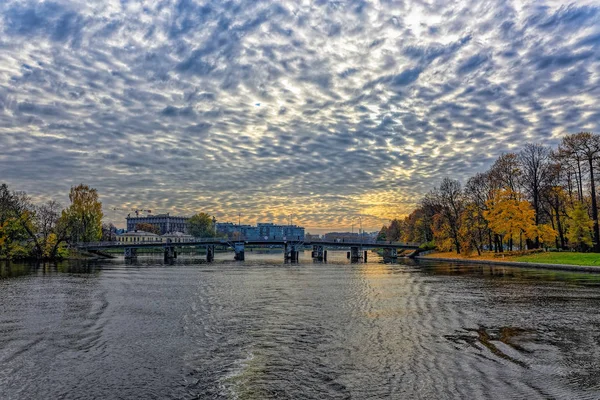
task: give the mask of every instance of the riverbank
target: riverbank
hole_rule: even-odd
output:
[[[572,271],[600,273],[600,254],[594,253],[558,252],[546,252],[515,256],[508,256],[500,258],[491,253],[484,253],[481,255],[474,255],[466,257],[455,253],[447,252],[445,253],[434,253],[423,256],[418,256],[414,258],[421,260],[468,263],[490,265],[499,265],[520,267]]]

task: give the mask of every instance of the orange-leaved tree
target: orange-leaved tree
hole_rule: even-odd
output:
[[[502,189],[494,192],[494,198],[487,202],[488,209],[484,211],[484,216],[488,223],[490,229],[496,234],[502,237],[504,242],[508,244],[510,250],[512,250],[513,245],[517,239],[522,250],[523,246],[523,241],[527,239],[533,239],[538,236],[538,231],[535,224],[535,213],[529,202],[522,199],[520,193],[507,189]]]

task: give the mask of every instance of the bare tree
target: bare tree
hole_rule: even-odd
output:
[[[52,200],[35,207],[35,225],[37,234],[35,239],[38,245],[38,251],[41,251],[41,257],[46,256],[50,258],[55,258],[57,254],[60,245],[65,242],[68,238],[69,227],[67,219],[62,217],[62,206],[57,202]]]
[[[475,205],[479,219],[485,221],[483,214],[487,207],[487,202],[492,199],[495,186],[490,173],[486,172],[487,173],[479,173],[472,177],[468,180],[464,190],[467,200]],[[486,232],[488,245],[490,250],[494,247],[494,243],[498,243],[499,239],[493,241],[492,232],[489,228],[485,230]],[[480,238],[480,243],[484,242],[483,238]],[[496,244],[496,250],[499,248]]]
[[[512,192],[517,192],[520,183],[521,175],[520,162],[517,154],[513,153],[505,153],[498,158],[491,168],[489,172],[491,180],[500,188],[508,189]]]
[[[549,163],[550,148],[539,144],[527,143],[519,154],[519,159],[521,166],[521,176],[520,183],[526,194],[530,200],[535,212],[535,224],[539,226],[541,214],[541,192],[547,183]],[[535,237],[535,242],[533,247],[539,248],[539,237]]]
[[[460,183],[458,180],[454,180],[446,177],[442,181],[439,188],[436,193],[438,203],[441,209],[441,215],[444,220],[448,224],[457,253],[460,253],[461,249],[461,243],[459,235],[461,217],[464,207],[464,198]]]

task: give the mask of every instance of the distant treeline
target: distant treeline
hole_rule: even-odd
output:
[[[441,250],[467,254],[487,250],[501,252],[505,249],[552,247],[560,249],[575,249],[579,251],[600,251],[600,232],[598,222],[598,205],[596,186],[600,173],[600,136],[589,131],[565,136],[556,150],[541,144],[527,143],[519,153],[505,153],[498,158],[489,170],[471,177],[463,188],[458,180],[444,178],[440,185],[423,197],[414,211],[404,219],[392,221],[390,225],[382,228],[379,234],[379,240],[397,240],[409,242],[427,242]]]

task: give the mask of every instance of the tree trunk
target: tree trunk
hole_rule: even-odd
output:
[[[579,157],[577,158],[578,174],[578,179],[577,177],[578,183],[578,188],[579,202],[583,202],[583,198],[582,175],[580,161]],[[590,163],[591,165],[591,160]]]
[[[557,206],[554,211],[555,211],[556,215],[556,221],[557,230],[559,234],[560,242],[560,247],[561,249],[565,249],[565,241],[564,234],[561,221],[560,219],[559,200],[557,195],[556,198],[556,202]],[[557,249],[558,247],[558,241],[557,243]]]
[[[600,227],[598,223],[598,214],[596,194],[594,177],[593,164],[593,160],[591,157],[588,159],[590,170],[590,178],[591,190],[592,208],[593,225],[594,239],[594,252],[600,252]]]
[[[520,232],[519,239],[519,250],[522,251],[523,249],[523,245],[522,232]]]

